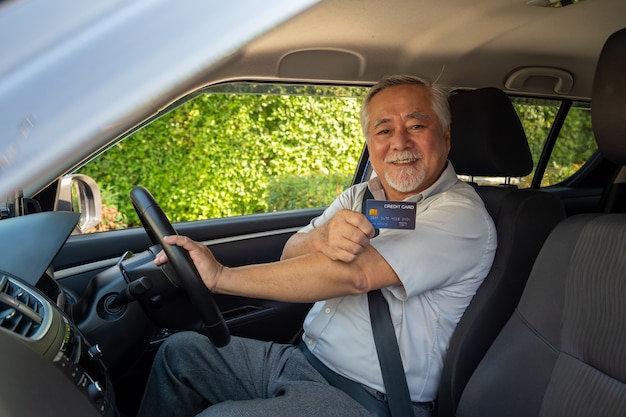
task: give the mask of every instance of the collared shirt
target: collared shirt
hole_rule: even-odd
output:
[[[461,316],[488,272],[494,257],[496,245],[496,232],[495,227],[480,198],[471,186],[458,180],[452,165],[449,161],[446,168],[434,184],[422,192],[403,200],[417,203],[416,225],[414,230],[383,229],[369,242],[385,259],[399,277],[402,285],[383,288],[382,292],[389,306],[413,402],[423,402],[435,400],[445,353],[452,333]],[[315,303],[305,320],[303,339],[310,351],[328,367],[341,375],[384,393],[385,390],[370,323],[367,294],[340,297]],[[307,232],[326,223],[341,209],[361,210],[361,204],[367,185],[376,199],[386,199],[379,178],[374,178],[367,183],[355,185],[341,194],[320,217],[314,219],[300,232]]]

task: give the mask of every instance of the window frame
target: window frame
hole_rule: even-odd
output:
[[[513,102],[517,98],[526,100],[546,100],[558,104],[557,114],[551,124],[547,135],[544,139],[539,159],[533,162],[533,172],[529,188],[534,189],[556,189],[560,187],[576,186],[584,183],[584,178],[592,174],[601,157],[598,151],[588,159],[582,167],[569,177],[557,184],[542,187],[541,185],[555,147],[558,142],[561,131],[574,104],[585,102],[567,99],[547,97],[539,97],[515,95],[508,95]],[[352,88],[367,89],[369,85],[359,84],[305,83],[291,82],[255,81],[243,81],[239,80],[207,86],[182,97],[143,122],[119,138],[83,164],[79,169],[104,153],[117,144],[164,116],[202,95],[220,93],[216,90],[223,89],[228,90],[230,86],[246,85],[246,84],[265,87],[269,90],[273,88],[292,87],[302,87],[306,92],[306,88]],[[357,164],[354,168],[351,185],[366,181],[372,176],[372,169],[368,159],[368,151],[364,141]],[[291,94],[320,97],[328,96],[325,94]],[[363,97],[365,93],[355,94],[349,97]],[[302,211],[313,207],[303,207]]]

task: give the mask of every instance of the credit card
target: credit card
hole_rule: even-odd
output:
[[[411,202],[376,200],[366,200],[366,216],[376,229],[386,228],[391,229],[415,229],[416,207],[416,203]]]

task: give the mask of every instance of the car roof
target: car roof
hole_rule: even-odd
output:
[[[131,129],[186,94],[201,87],[234,80],[286,81],[370,85],[386,74],[418,74],[458,88],[498,87],[509,93],[589,100],[597,58],[608,35],[626,26],[626,0],[561,0],[484,0],[478,1],[380,0],[275,0],[261,3],[254,0],[239,0],[218,5],[201,2],[169,2],[165,0],[99,3],[58,0],[53,7],[44,0],[0,1],[0,105],[4,109],[0,118],[0,196],[22,187],[26,196],[44,187],[55,177],[73,169]]]
[[[589,99],[595,66],[602,46],[610,34],[626,26],[626,2],[622,0],[587,0],[560,7],[550,7],[550,0],[485,0],[475,1],[457,0],[439,1],[417,0],[327,0],[249,44],[239,62],[222,73],[223,77],[264,78],[347,81],[371,83],[388,74],[418,74],[448,85],[465,88],[498,87],[511,92],[566,96],[572,98]],[[554,74],[559,74],[559,70],[573,78],[571,87],[556,93]],[[520,84],[511,81],[510,76],[521,69],[528,79]]]

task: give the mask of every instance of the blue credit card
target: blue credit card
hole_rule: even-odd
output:
[[[416,203],[411,202],[376,200],[366,200],[366,216],[373,226],[377,229],[387,228],[392,229],[415,229],[416,209]]]

